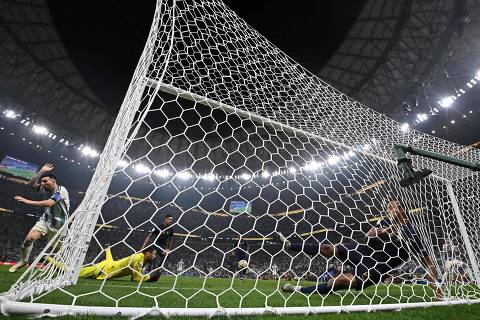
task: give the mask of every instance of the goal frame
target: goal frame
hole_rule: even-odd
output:
[[[172,33],[169,37],[170,44],[162,70],[158,70],[158,80],[147,78],[148,68],[153,58],[155,34],[159,21],[158,16],[165,1],[159,0],[147,42],[117,118],[84,199],[74,214],[70,217],[57,235],[46,247],[51,247],[60,236],[61,231],[67,230],[69,223],[79,223],[77,217],[82,214],[82,219],[87,221],[79,226],[72,235],[67,235],[68,241],[84,241],[76,250],[75,263],[71,272],[60,281],[63,285],[76,284],[80,267],[83,265],[86,251],[93,235],[93,231],[101,209],[98,206],[105,198],[115,170],[113,169],[129,146],[126,142],[129,134],[135,136],[159,91],[165,92],[212,108],[219,108],[238,115],[285,131],[289,131],[326,142],[335,146],[354,151],[392,165],[397,164],[393,160],[326,137],[299,129],[236,107],[184,90],[163,82],[173,45],[175,18],[175,10],[172,10]],[[480,303],[480,299],[463,299],[443,301],[387,304],[347,305],[314,307],[310,306],[298,307],[219,308],[165,308],[109,307],[32,303],[15,301],[38,293],[39,289],[31,287],[18,296],[0,295],[0,312],[6,314],[67,315],[72,314],[77,315],[122,316],[139,317],[147,315],[170,316],[224,316],[281,314],[310,314],[352,312],[365,312],[409,309],[418,307],[447,306],[462,304]],[[447,185],[448,193],[472,267],[479,282],[480,272],[455,195],[452,185],[452,180],[432,174],[432,179],[437,179]],[[132,127],[136,113],[139,111],[141,98],[147,87],[152,89],[147,108],[143,109],[137,124],[130,133],[123,129]],[[76,234],[87,235],[78,240],[74,238]],[[19,283],[27,277],[26,273],[16,281]],[[40,261],[38,257],[32,265]]]

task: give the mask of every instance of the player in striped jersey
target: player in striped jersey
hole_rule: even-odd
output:
[[[9,270],[9,272],[15,272],[20,268],[28,265],[28,261],[34,242],[42,237],[46,236],[50,239],[54,237],[58,231],[63,225],[68,216],[69,208],[70,204],[68,191],[65,187],[58,185],[56,176],[51,172],[55,166],[47,162],[32,178],[28,184],[42,195],[43,200],[38,201],[30,200],[20,196],[14,197],[18,201],[32,206],[44,208],[44,211],[41,217],[27,235],[21,247],[21,259],[13,266]]]

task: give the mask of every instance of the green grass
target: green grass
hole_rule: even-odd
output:
[[[255,281],[250,279],[243,281],[228,279],[181,277],[176,278],[163,276],[157,283],[145,283],[139,287],[127,278],[109,280],[103,286],[101,281],[85,279],[81,279],[76,286],[53,291],[34,301],[40,303],[71,304],[76,295],[76,305],[96,306],[147,307],[155,306],[167,308],[202,307],[263,307],[267,305],[272,307],[313,306],[321,306],[379,304],[431,301],[432,292],[428,287],[420,285],[411,286],[381,285],[369,288],[361,292],[340,291],[327,296],[321,296],[316,294],[306,297],[300,294],[284,294],[277,289],[283,282],[264,280]],[[437,307],[408,310],[397,312],[390,312],[343,314],[324,314],[311,317],[325,319],[380,319],[432,319],[456,319],[460,313],[463,319],[480,319],[480,305],[464,305],[466,306]],[[8,267],[0,265],[0,292],[7,291],[11,285],[18,277],[19,273],[14,274],[8,273]],[[304,316],[263,316],[261,317],[243,317],[240,319],[300,319]],[[460,293],[479,298],[480,292],[465,286]],[[81,317],[81,319],[100,319],[93,317]],[[23,319],[24,317],[13,317],[13,319]]]
[[[13,175],[14,176],[21,177],[29,179],[34,175],[34,172],[30,170],[25,169],[15,168],[2,167],[0,170],[0,172],[1,172]]]

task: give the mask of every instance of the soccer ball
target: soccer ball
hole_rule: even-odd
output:
[[[248,262],[245,260],[240,260],[238,264],[238,266],[240,269],[247,268],[248,266]]]

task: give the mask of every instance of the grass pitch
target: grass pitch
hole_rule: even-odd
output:
[[[150,307],[155,306],[168,308],[235,307],[264,307],[323,306],[377,304],[382,304],[431,301],[432,291],[426,286],[421,285],[403,286],[390,285],[390,286],[381,285],[369,288],[361,292],[340,291],[327,296],[321,296],[315,293],[307,297],[300,294],[287,294],[280,292],[279,288],[285,282],[281,281],[247,279],[243,281],[236,279],[202,278],[188,277],[172,277],[162,276],[158,283],[146,283],[139,286],[127,278],[109,280],[105,282],[87,279],[80,279],[77,285],[67,288],[53,291],[34,301],[40,303],[71,304],[76,296],[75,305],[121,307]],[[458,319],[460,314],[462,319],[480,319],[480,305],[465,305],[467,306],[436,307],[407,310],[399,312],[360,313],[344,314],[323,314],[309,317],[323,319],[383,319],[388,318],[392,320],[401,319]],[[0,266],[0,292],[7,291],[18,277],[20,273],[10,274],[7,266]],[[291,320],[305,318],[302,316],[263,316],[259,317],[240,317],[236,319],[281,319],[285,318]],[[480,291],[464,286],[462,294],[480,298]],[[100,319],[93,317],[79,317],[83,319]],[[22,319],[26,317],[15,316],[14,319]]]

